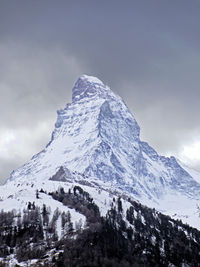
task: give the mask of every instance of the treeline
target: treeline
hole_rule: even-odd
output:
[[[74,209],[85,216],[88,224],[97,222],[99,220],[100,216],[100,212],[98,206],[94,203],[93,198],[90,197],[89,193],[85,191],[79,186],[74,186],[73,190],[69,189],[66,193],[62,187],[59,191],[48,193],[56,200],[62,202],[64,206],[65,205],[69,207]]]
[[[196,229],[184,224],[179,220],[174,220],[168,216],[164,215],[137,202],[129,200],[130,205],[128,209],[123,207],[123,202],[120,197],[113,199],[110,209],[105,217],[101,216],[98,206],[94,202],[91,196],[78,185],[66,193],[62,187],[58,191],[49,193],[51,197],[69,207],[75,209],[86,216],[86,224],[83,229],[81,224],[72,225],[70,213],[60,213],[58,209],[50,217],[50,210],[44,205],[41,210],[32,203],[28,203],[27,208],[22,215],[14,212],[0,212],[0,257],[4,257],[11,253],[15,254],[19,261],[35,258],[41,259],[34,266],[41,266],[58,267],[133,267],[141,266],[150,267],[167,267],[172,266],[181,267],[185,266],[190,267],[196,267],[200,266],[200,232]],[[58,221],[59,215],[61,219],[62,233],[62,238],[58,238],[56,222]],[[51,257],[47,256],[47,252],[54,248],[56,255]],[[42,190],[38,193],[38,197],[46,192]],[[63,251],[58,254],[55,251]]]
[[[23,210],[23,213],[16,213],[16,211],[8,212],[1,211],[0,216],[0,257],[5,258],[11,254],[14,254],[19,262],[31,259],[38,259],[45,258],[45,254],[51,249],[55,248],[58,250],[62,250],[64,246],[65,240],[67,238],[71,239],[75,235],[79,234],[83,224],[81,220],[77,221],[74,226],[71,220],[71,215],[69,211],[61,213],[57,208],[52,216],[50,208],[45,205],[41,209],[35,205],[35,203],[27,202],[27,208]],[[93,202],[93,200],[87,192],[83,191],[81,187],[75,186],[72,191],[70,189],[66,194],[63,188],[55,192],[49,193],[54,199],[59,201],[70,208],[73,208],[80,213],[86,216],[87,221],[86,227],[91,224],[97,222],[100,217],[99,207]],[[53,266],[60,266],[62,257],[53,257],[51,263],[46,262],[47,267],[50,263]],[[60,216],[61,222],[61,228],[62,230],[61,237],[58,237],[57,228],[57,223]],[[36,198],[40,198],[40,194],[47,194],[42,188],[40,191],[36,190]]]
[[[126,218],[129,222],[134,228],[136,233],[140,233],[140,235],[135,236],[135,240],[140,244],[141,250],[146,251],[150,254],[153,254],[153,250],[157,253],[157,262],[160,258],[160,264],[168,262],[172,263],[176,266],[181,266],[181,263],[186,263],[192,266],[200,266],[200,233],[197,229],[193,228],[186,224],[183,224],[181,220],[175,220],[152,209],[145,207],[138,203],[131,201],[132,206],[126,211]],[[138,213],[135,216],[134,210]]]
[[[31,259],[38,259],[44,256],[47,251],[55,247],[59,239],[57,231],[57,222],[60,215],[60,219],[61,218],[62,236],[69,234],[73,231],[73,225],[71,221],[71,215],[69,211],[66,214],[65,212],[61,213],[57,208],[51,216],[51,210],[44,205],[42,209],[29,202],[26,209],[24,209],[22,214],[20,213],[16,213],[16,211],[8,212],[0,211],[0,257],[5,258],[13,253],[19,262],[24,261]],[[79,228],[82,226],[77,223],[75,228]]]
[[[169,217],[129,199],[131,206],[127,210],[123,210],[122,202],[120,198],[114,198],[106,217],[100,217],[98,212],[96,213],[97,219],[88,220],[88,228],[81,232],[76,239],[66,237],[65,242],[65,248],[62,260],[62,266],[68,266],[73,267],[80,266],[84,267],[103,266],[117,267],[140,266],[151,267],[162,266],[164,267],[172,265],[179,267],[186,266],[196,267],[200,266],[200,232],[196,229],[184,224],[179,220],[174,220]],[[56,193],[56,199],[65,202],[80,211],[83,211],[81,206],[84,200],[92,203],[92,199],[80,188],[74,188],[73,194],[64,192]],[[95,214],[96,208],[94,205],[92,214]]]
[[[34,210],[24,210],[23,215],[14,213],[14,211],[10,212],[5,212],[1,211],[0,216],[0,257],[5,257],[15,252],[16,256],[19,260],[31,258],[39,257],[43,255],[43,249],[38,246],[43,239],[43,228],[42,221],[39,209],[35,208]],[[30,243],[37,244],[37,246],[30,247],[29,245]]]

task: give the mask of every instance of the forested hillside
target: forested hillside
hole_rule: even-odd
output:
[[[22,215],[15,212],[17,211],[7,212],[0,211],[0,248],[1,266],[9,266],[11,259],[9,255],[13,255],[18,261],[17,266],[24,266],[24,263],[31,259],[35,259],[30,262],[30,266],[63,266],[68,267],[85,266],[111,266],[115,267],[132,266],[181,266],[200,266],[200,232],[194,228],[184,224],[180,221],[171,219],[170,217],[162,214],[153,209],[148,208],[128,198],[129,208],[124,207],[120,197],[113,197],[110,209],[105,217],[101,216],[99,209],[88,192],[84,191],[80,186],[76,186],[71,190],[66,193],[62,187],[59,191],[49,193],[50,196],[56,200],[86,216],[86,221],[85,225],[80,224],[72,225],[70,212],[61,214],[57,209],[52,215],[49,207],[45,206],[41,209],[29,202]],[[62,235],[58,236],[57,221],[61,220],[62,230],[61,228]],[[37,194],[46,194],[43,190]]]

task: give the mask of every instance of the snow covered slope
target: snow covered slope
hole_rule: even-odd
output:
[[[21,185],[32,184],[34,188],[41,184],[45,187],[53,184],[57,186],[58,182],[48,180],[58,172],[61,166],[68,170],[68,180],[79,179],[87,181],[95,181],[112,189],[128,195],[150,206],[155,206],[159,209],[171,215],[176,214],[187,216],[189,205],[194,216],[200,196],[200,185],[197,179],[179,164],[179,162],[173,157],[168,158],[158,155],[157,152],[146,143],[140,140],[140,129],[135,119],[121,98],[112,92],[108,86],[104,85],[102,81],[94,77],[83,75],[77,81],[72,91],[72,104],[67,104],[65,108],[58,111],[58,116],[52,136],[51,140],[44,150],[35,156],[27,163],[12,173],[5,186],[1,188],[1,191],[9,190],[10,186],[13,185],[13,192],[18,191]],[[186,206],[186,211],[181,204],[183,200]],[[173,203],[177,204],[175,213]],[[168,205],[170,199],[174,201]],[[78,170],[78,177],[76,174]]]

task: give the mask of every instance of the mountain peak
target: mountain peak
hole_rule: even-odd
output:
[[[105,86],[103,82],[98,78],[94,76],[91,76],[84,74],[82,75],[78,78],[78,79],[76,83],[79,83],[81,81],[83,83],[91,84],[93,85],[98,84],[104,86]]]
[[[96,77],[92,76],[90,76],[83,74],[85,75],[81,75],[76,82],[72,90],[72,101],[74,102],[86,97],[91,97],[95,95],[103,95],[107,92],[110,91],[109,87],[104,84],[101,80]]]
[[[61,165],[73,172],[78,170],[81,174],[90,177],[94,177],[102,181],[114,184],[119,188],[126,188],[126,191],[133,194],[139,198],[147,198],[155,200],[160,199],[168,192],[182,192],[188,196],[193,195],[193,198],[199,199],[200,191],[200,186],[177,162],[174,158],[166,158],[158,155],[157,152],[146,143],[140,140],[140,128],[135,119],[121,98],[96,77],[82,75],[77,81],[72,91],[72,103],[66,105],[65,109],[59,110],[57,119],[50,143],[46,146],[45,150],[32,158],[32,160],[11,174],[10,180],[14,180],[19,177],[23,180],[30,179],[36,180],[37,176],[42,180],[46,180],[53,176],[58,171]]]

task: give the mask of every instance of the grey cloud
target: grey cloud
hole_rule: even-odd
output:
[[[38,46],[28,47],[18,44],[17,47],[8,43],[0,47],[0,65],[1,71],[0,75],[1,97],[0,114],[7,114],[1,118],[1,123],[10,126],[11,121],[13,127],[27,125],[31,126],[34,122],[34,124],[43,117],[43,119],[47,119],[56,112],[55,107],[59,108],[65,105],[66,101],[71,101],[71,88],[75,80],[83,71],[80,65],[75,58],[64,53],[60,50],[52,49],[46,50],[39,47]],[[17,114],[13,114],[14,110],[17,110]]]
[[[198,136],[200,122],[199,115],[199,99],[200,95],[199,84],[200,57],[199,46],[200,41],[199,26],[200,1],[189,2],[185,0],[169,1],[152,0],[130,1],[61,1],[42,1],[0,1],[0,110],[2,127],[9,128],[12,123],[13,130],[26,126],[29,131],[45,120],[51,121],[52,125],[55,121],[55,110],[71,101],[71,88],[79,75],[85,73],[97,76],[109,85],[116,92],[123,97],[141,126],[142,138],[150,143],[162,154],[173,153],[178,154],[183,144],[188,143]],[[41,143],[46,142],[43,135]],[[15,165],[10,161],[11,168]]]

